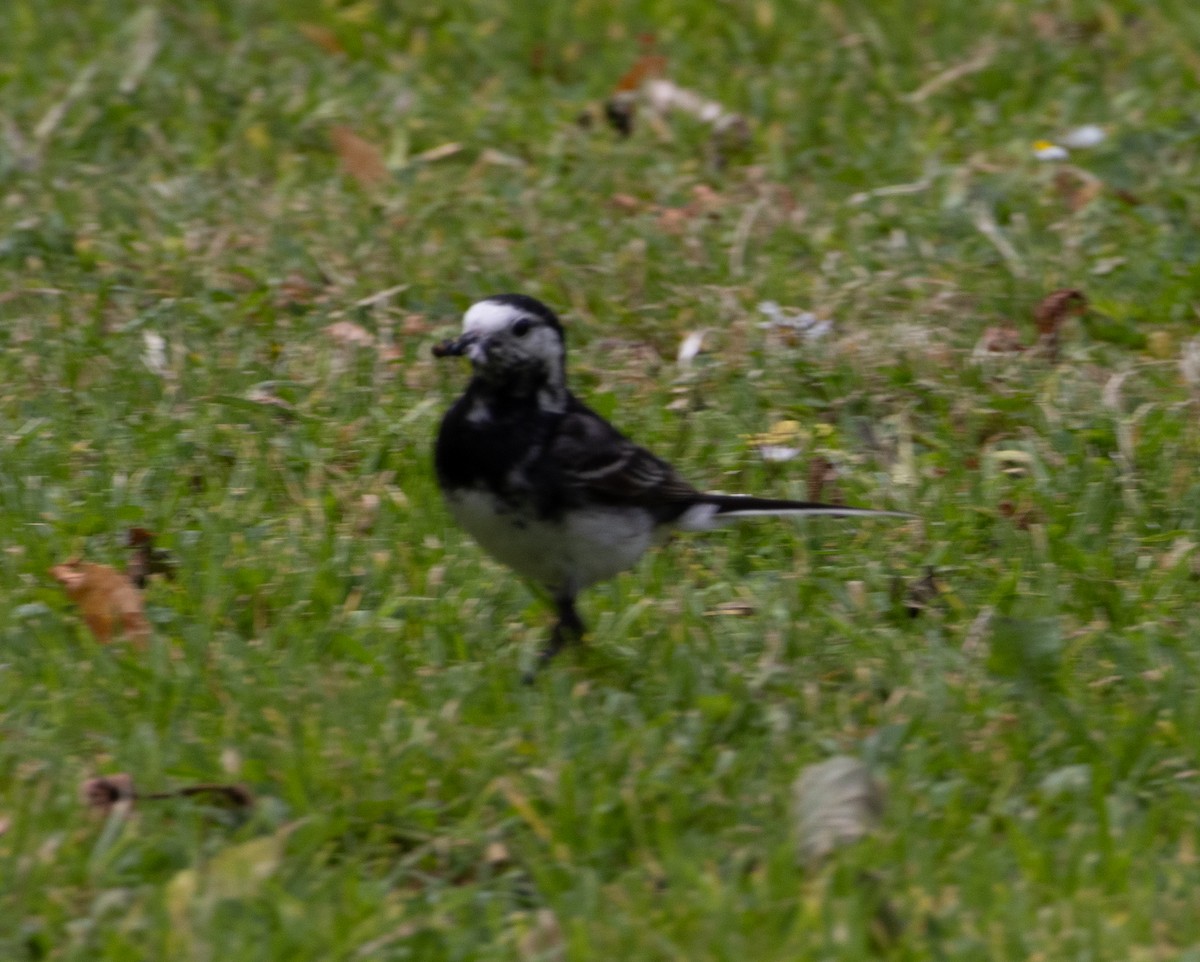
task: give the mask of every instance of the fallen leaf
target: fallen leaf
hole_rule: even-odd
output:
[[[1045,297],[1035,309],[1035,319],[1039,333],[1044,335],[1054,333],[1067,317],[1080,315],[1087,309],[1087,300],[1085,295],[1077,289],[1062,289],[1053,292]]]
[[[639,212],[644,206],[641,200],[630,194],[618,193],[610,197],[610,202],[616,209],[632,212]]]
[[[311,281],[301,273],[293,270],[279,282],[276,292],[275,303],[277,307],[285,309],[290,308],[301,308],[312,304],[322,292],[322,287]]]
[[[973,351],[973,355],[977,360],[980,356],[1019,353],[1025,350],[1025,346],[1022,342],[1020,333],[1016,328],[1009,326],[990,326],[985,330],[983,335]]]
[[[335,33],[330,29],[322,25],[310,23],[300,23],[297,28],[304,37],[329,54],[334,55],[341,55],[347,52]]]
[[[11,827],[12,823],[11,817],[4,815],[0,815],[0,836],[6,834]]]
[[[799,857],[806,866],[814,867],[826,858],[837,848],[862,838],[878,824],[884,811],[885,799],[883,787],[872,775],[866,765],[858,759],[847,756],[835,756],[825,761],[805,767],[793,783],[793,818]]]
[[[1076,289],[1060,289],[1046,296],[1035,309],[1035,322],[1040,335],[1039,346],[1043,353],[1052,361],[1057,360],[1060,347],[1062,325],[1067,318],[1084,314],[1087,309],[1087,300],[1084,294]]]
[[[620,79],[615,88],[616,93],[637,91],[649,78],[662,76],[665,72],[667,60],[663,55],[647,54],[640,57],[634,64]]]
[[[378,147],[356,134],[346,126],[338,125],[331,128],[330,135],[334,149],[339,159],[342,170],[365,187],[373,187],[386,181],[390,176],[381,152]]]
[[[324,328],[324,333],[332,340],[340,346],[369,348],[375,346],[375,338],[373,334],[360,325],[351,321],[341,320],[330,324]]]
[[[1098,178],[1076,167],[1067,166],[1056,170],[1053,180],[1054,188],[1072,211],[1082,210],[1101,195],[1105,184]]]
[[[108,644],[115,634],[136,641],[143,641],[149,635],[150,627],[144,615],[141,594],[127,575],[111,567],[72,559],[50,568],[49,574],[62,585],[68,596],[81,610],[85,622],[98,642]]]

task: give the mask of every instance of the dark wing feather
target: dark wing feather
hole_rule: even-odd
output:
[[[626,438],[596,413],[576,401],[564,416],[550,447],[550,454],[565,484],[589,497],[612,504],[644,507],[652,511],[659,521],[671,520],[700,498],[700,493],[677,474],[670,464]]]

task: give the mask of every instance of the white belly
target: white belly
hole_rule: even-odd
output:
[[[448,496],[448,505],[456,520],[493,557],[526,578],[538,583],[554,593],[563,592],[574,593],[633,566],[654,541],[655,526],[648,512],[598,508],[569,515],[561,521],[551,522],[518,517],[489,495],[479,491],[461,491]]]

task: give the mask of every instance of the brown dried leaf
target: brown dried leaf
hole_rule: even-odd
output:
[[[1104,185],[1100,179],[1076,169],[1061,168],[1055,173],[1053,182],[1055,189],[1071,210],[1076,212],[1086,207],[1101,195]]]
[[[1047,295],[1035,310],[1035,320],[1039,333],[1039,347],[1043,355],[1052,362],[1057,361],[1059,355],[1062,323],[1069,317],[1082,315],[1087,310],[1087,300],[1081,291],[1074,289],[1062,289]]]
[[[485,853],[485,861],[490,865],[496,866],[505,864],[511,862],[511,856],[509,851],[503,842],[497,841],[492,841],[486,846]]]
[[[373,334],[360,325],[351,321],[339,320],[325,327],[324,332],[328,337],[340,346],[369,348],[375,346],[375,338]]]
[[[330,29],[322,25],[310,23],[300,23],[298,27],[299,32],[307,39],[327,53],[333,55],[344,55],[346,51],[336,34]]]
[[[1035,319],[1038,330],[1043,336],[1056,334],[1062,324],[1068,317],[1081,315],[1086,312],[1088,304],[1085,294],[1077,289],[1060,289],[1046,296],[1035,309]]]
[[[643,202],[633,195],[622,193],[616,193],[609,199],[612,206],[620,210],[631,212],[638,212],[643,208]]]
[[[301,273],[293,271],[280,281],[276,290],[275,303],[276,307],[283,309],[309,306],[317,300],[322,291],[322,287],[312,282]]]
[[[614,92],[619,93],[637,91],[648,78],[661,76],[665,73],[667,60],[665,56],[653,54],[647,54],[640,57],[628,71],[621,77],[616,86]]]
[[[124,814],[130,810],[137,795],[131,776],[126,773],[118,773],[113,775],[91,778],[84,781],[80,788],[81,801],[92,811],[106,818],[115,811]]]
[[[976,349],[976,353],[993,354],[1020,353],[1026,349],[1021,340],[1021,334],[1016,328],[1009,326],[991,326],[986,329]]]
[[[433,325],[424,314],[416,313],[410,313],[405,316],[400,325],[401,333],[409,337],[426,334],[433,330]]]
[[[49,572],[63,587],[70,599],[79,606],[86,624],[97,640],[103,644],[109,643],[115,634],[136,641],[144,641],[151,631],[144,614],[141,594],[127,575],[108,566],[72,559],[51,568]]]
[[[343,172],[355,179],[364,187],[373,187],[386,181],[390,176],[380,149],[372,143],[359,136],[343,124],[331,128],[330,135],[334,149],[338,156]]]

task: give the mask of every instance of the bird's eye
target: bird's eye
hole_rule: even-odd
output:
[[[527,318],[520,318],[513,324],[512,329],[513,334],[518,337],[524,337],[530,330],[532,326],[532,322]]]

